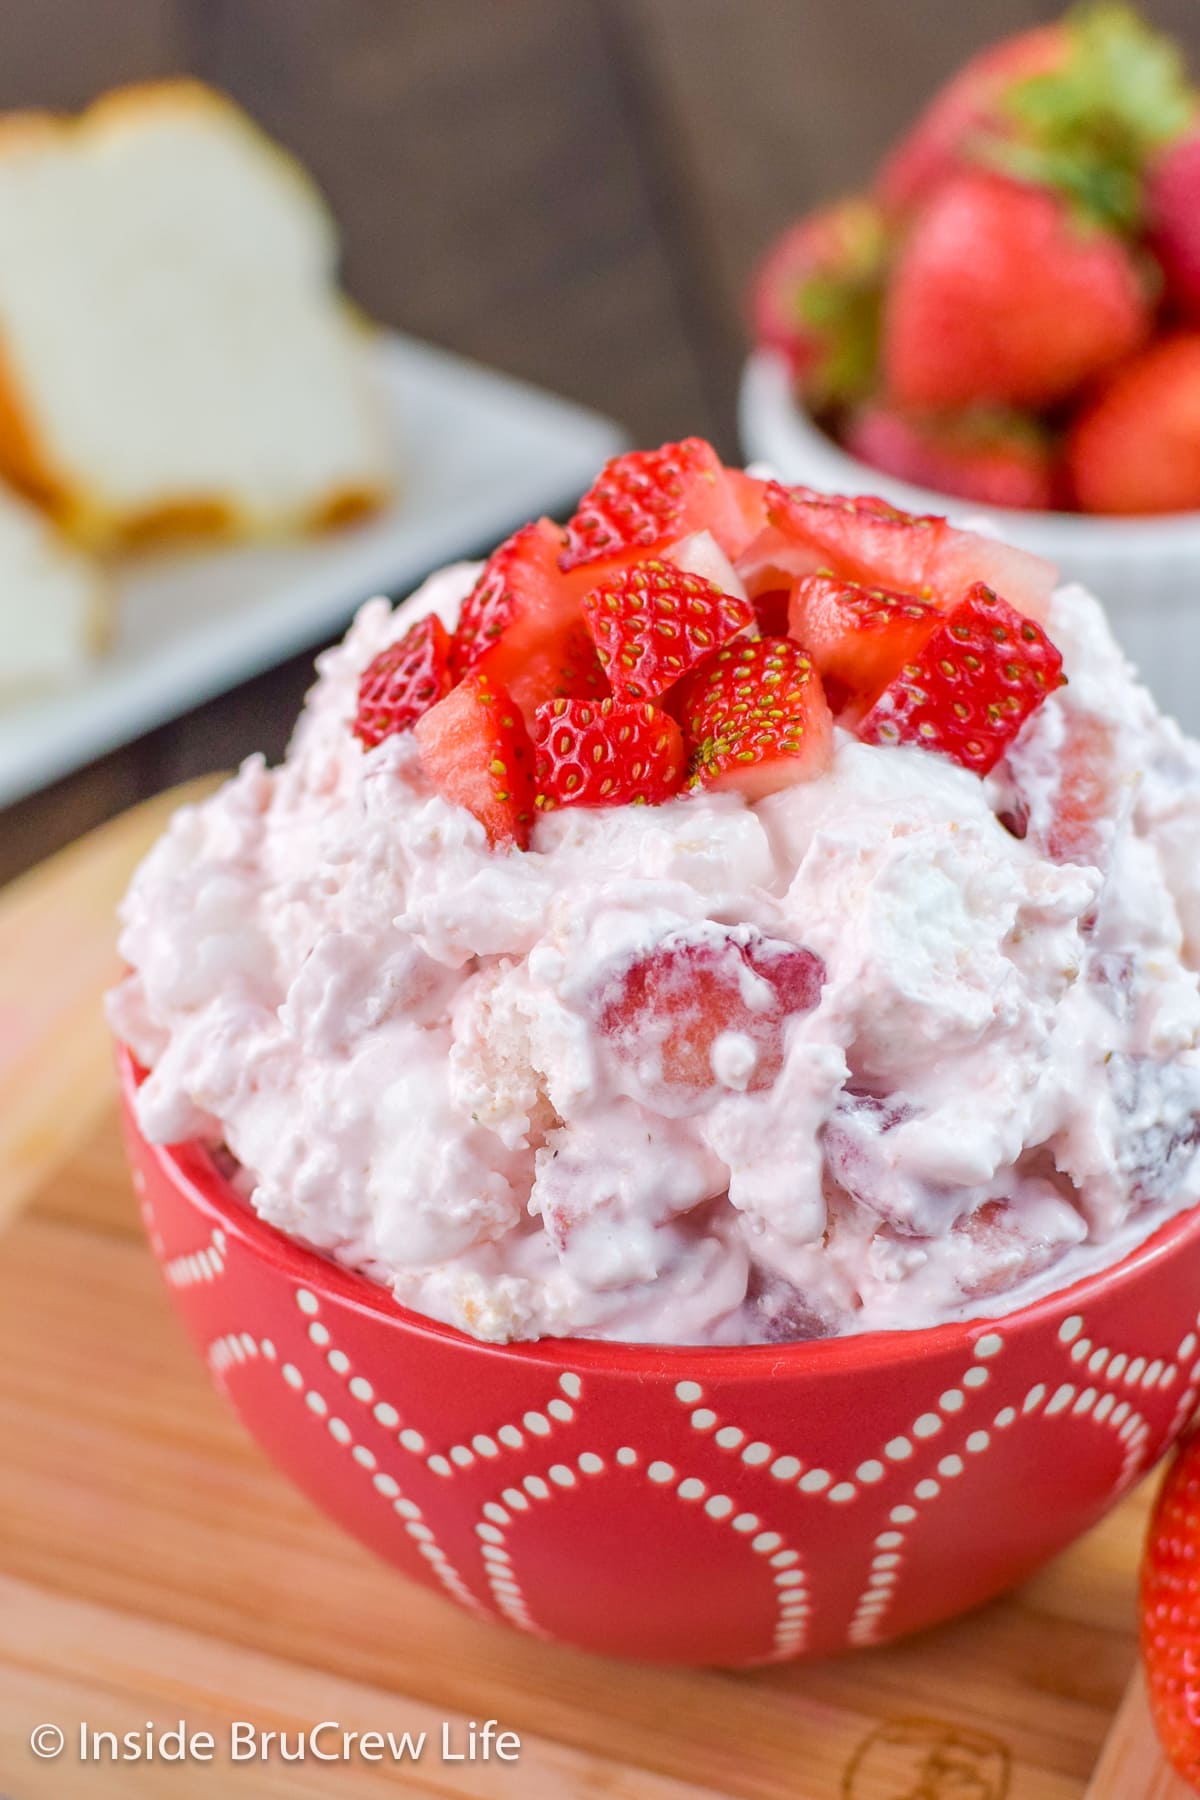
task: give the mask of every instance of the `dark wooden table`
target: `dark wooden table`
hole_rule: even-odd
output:
[[[734,395],[744,345],[740,303],[746,269],[773,232],[805,205],[861,182],[922,97],[979,43],[1062,10],[1047,0],[520,0],[4,0],[0,10],[0,105],[77,106],[104,86],[187,70],[227,88],[314,169],[343,223],[348,287],[379,318],[589,403],[622,419],[641,442],[698,431],[735,452]],[[0,815],[0,881],[139,796],[205,768],[229,766],[254,747],[278,756],[307,678],[309,656],[288,664]],[[1181,36],[1200,66],[1198,0],[1147,0],[1146,13]]]

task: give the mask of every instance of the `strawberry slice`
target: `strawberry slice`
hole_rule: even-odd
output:
[[[739,790],[750,803],[796,782],[814,779],[828,768],[832,758],[832,717],[812,658],[788,639],[738,640],[719,651],[681,685],[676,706],[692,754],[691,786]]]
[[[540,707],[535,722],[537,806],[542,810],[565,805],[605,806],[659,803],[679,791],[687,764],[679,725],[671,716],[651,704],[625,704],[609,699],[598,702],[561,699]]]
[[[1184,1442],[1161,1487],[1150,1522],[1141,1568],[1139,1597],[1141,1649],[1152,1716],[1162,1747],[1175,1770],[1194,1789],[1200,1789],[1200,1466],[1200,1434],[1193,1432]]]
[[[450,689],[450,639],[438,616],[431,614],[417,622],[397,641],[383,650],[368,664],[360,679],[357,711],[352,730],[368,750],[395,733],[409,730]]]
[[[704,1092],[720,1081],[712,1054],[722,1033],[736,1033],[753,1047],[753,1059],[739,1083],[752,1093],[771,1087],[782,1066],[785,1024],[790,1017],[810,1011],[819,1001],[826,970],[821,958],[807,948],[767,937],[748,926],[722,933],[712,926],[703,938],[678,932],[661,940],[650,953],[622,969],[605,984],[598,997],[599,1028],[617,1059],[636,1073],[639,1085],[660,1096],[664,1089]]]
[[[908,595],[865,586],[824,575],[801,577],[792,590],[789,607],[789,635],[803,645],[814,661],[829,692],[830,680],[846,695],[852,711],[862,714],[905,664],[912,661],[944,617],[937,607]]]
[[[1026,720],[1063,681],[1061,656],[1036,623],[1026,618],[979,581],[947,615],[914,658],[887,687],[856,729],[862,741],[884,745],[911,745],[942,752],[982,776],[993,767]]]
[[[725,552],[734,557],[751,535],[744,516],[745,489],[734,491],[713,448],[702,439],[692,438],[651,451],[631,452],[609,461],[566,527],[567,543],[558,560],[564,572],[594,562],[629,560],[631,553],[650,553],[694,532],[708,529]]]
[[[585,598],[581,606],[615,697],[630,702],[655,698],[726,641],[754,622],[755,614],[749,602],[726,592],[700,576],[689,574],[669,562],[652,559],[620,571],[599,583]]]
[[[483,824],[492,846],[527,847],[533,814],[532,747],[520,711],[506,691],[477,670],[467,676],[418,721],[414,731],[423,768],[442,798],[468,809]]]
[[[866,586],[906,592],[946,609],[976,580],[993,587],[1021,611],[1035,617],[1044,617],[1058,577],[1054,566],[1029,553],[953,527],[936,515],[911,515],[873,496],[845,497],[771,483],[767,499],[768,526],[736,562],[737,571],[753,597],[756,592],[825,569]]]
[[[491,555],[462,608],[451,651],[451,669],[456,678],[478,668],[493,686],[505,688],[529,721],[540,704],[555,697],[604,697],[610,690],[579,612],[579,600],[587,583],[562,573],[557,561],[565,540],[561,528],[544,518],[520,529]]]

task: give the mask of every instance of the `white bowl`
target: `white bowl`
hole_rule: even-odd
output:
[[[875,492],[906,510],[940,513],[962,523],[989,521],[999,535],[1056,563],[1064,580],[1080,581],[1103,601],[1119,640],[1162,706],[1193,734],[1200,735],[1200,512],[1132,520],[982,506],[900,481],[848,454],[823,433],[795,403],[786,361],[775,353],[759,351],[749,357],[742,376],[739,405],[740,436],[746,461],[767,463],[782,480],[841,493]]]

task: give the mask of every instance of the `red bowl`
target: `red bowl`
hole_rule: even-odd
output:
[[[316,1504],[405,1574],[442,1589],[476,1615],[604,1653],[701,1664],[749,1665],[885,1642],[973,1607],[1023,1578],[1094,1523],[1149,1469],[1190,1419],[1199,1391],[1200,1208],[1169,1223],[1119,1265],[1001,1318],[819,1342],[713,1349],[554,1339],[530,1345],[487,1345],[400,1307],[379,1287],[300,1246],[257,1218],[200,1147],[148,1144],[132,1116],[138,1070],[122,1052],[121,1073],[130,1158],[147,1230],[173,1296],[215,1379],[261,1446]]]

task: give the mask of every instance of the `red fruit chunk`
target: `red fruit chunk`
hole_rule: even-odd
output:
[[[791,591],[789,586],[768,587],[753,596],[752,604],[759,635],[763,637],[783,637],[789,635],[789,618]]]
[[[452,671],[457,678],[477,668],[485,672],[492,685],[505,688],[529,720],[542,702],[557,697],[604,697],[609,689],[578,610],[583,585],[578,577],[563,576],[557,561],[565,540],[561,529],[545,518],[520,529],[492,554],[462,609],[451,652]]]
[[[909,514],[874,496],[848,497],[771,484],[768,500],[768,528],[738,562],[738,572],[753,593],[765,570],[786,571],[791,578],[825,569],[867,586],[911,593],[946,609],[975,581],[985,581],[1021,611],[1035,617],[1044,616],[1057,579],[1054,566],[1029,553],[950,526],[943,517]]]
[[[520,712],[509,694],[477,671],[468,675],[416,723],[415,735],[423,768],[442,797],[471,811],[484,826],[492,847],[505,845],[525,848],[533,815],[532,747]]]
[[[748,543],[766,524],[766,504],[769,482],[735,468],[725,468],[724,473],[726,483],[740,514],[742,530],[742,543]]]
[[[650,954],[630,965],[612,979],[599,996],[599,1026],[617,1058],[634,1068],[643,1087],[706,1091],[717,1083],[711,1052],[722,1033],[737,1033],[751,1040],[757,1057],[745,1083],[747,1092],[761,1091],[772,1085],[782,1065],[785,1021],[816,1006],[825,977],[824,963],[813,951],[743,928],[697,938],[681,933],[664,938]]]
[[[1200,333],[1187,333],[1162,340],[1123,367],[1077,418],[1068,438],[1068,472],[1076,498],[1085,511],[1118,514],[1152,514],[1200,510]]]
[[[945,616],[937,607],[908,595],[877,588],[871,589],[830,576],[803,576],[792,590],[789,612],[789,634],[807,649],[827,686],[830,678],[852,707],[865,711],[905,663],[911,662]]]
[[[980,1255],[972,1272],[959,1276],[959,1287],[964,1299],[975,1300],[1005,1292],[1057,1262],[1070,1246],[1069,1240],[1031,1235],[1019,1209],[1006,1200],[990,1200],[956,1222],[953,1228],[955,1235],[969,1238]]]
[[[736,641],[715,655],[680,687],[677,705],[691,754],[691,786],[738,790],[751,802],[796,782],[814,779],[828,768],[832,758],[832,721],[819,676],[809,655],[786,638]]]
[[[669,562],[649,560],[611,575],[584,597],[582,610],[615,697],[623,701],[650,700],[664,692],[704,658],[754,622],[754,611],[748,602],[727,593],[703,578],[686,573]]]
[[[1160,1742],[1171,1765],[1191,1788],[1200,1790],[1200,1434],[1193,1432],[1184,1442],[1161,1487],[1150,1522],[1141,1569],[1139,1599],[1141,1648],[1151,1713]]]
[[[744,491],[733,492],[716,452],[703,439],[691,438],[650,451],[631,452],[609,461],[566,527],[566,545],[558,559],[565,572],[594,562],[631,560],[634,553],[649,554],[699,530],[708,530],[728,556],[736,555],[750,534],[741,507]]]
[[[384,649],[370,662],[360,678],[354,733],[368,750],[393,734],[410,729],[449,690],[451,679],[449,664],[450,639],[438,616],[432,614],[417,622],[401,639]]]
[[[1019,80],[1058,68],[1067,57],[1068,35],[1060,23],[1031,29],[990,47],[972,59],[939,91],[915,125],[883,163],[878,185],[882,199],[891,207],[905,210],[925,200],[967,161],[972,143],[985,130],[1004,126],[1003,93]]]
[[[751,300],[753,327],[757,343],[786,355],[800,391],[818,408],[858,398],[870,388],[875,371],[887,233],[879,207],[868,198],[855,197],[824,208],[793,225],[772,247],[756,274]]]
[[[677,721],[651,704],[622,704],[607,698],[599,703],[580,700],[556,700],[538,709],[533,733],[536,750],[536,804],[541,810],[564,805],[604,806],[660,803],[680,789],[687,761]]]
[[[1045,840],[1046,852],[1054,861],[1105,867],[1121,799],[1115,725],[1093,713],[1068,712],[1065,719],[1065,736],[1056,758],[1057,778]]]
[[[965,415],[948,419],[910,416],[895,408],[873,404],[852,417],[843,440],[854,455],[901,480],[988,505],[1019,509],[1052,509],[1058,496],[1057,470],[1049,439],[1031,417],[1001,414]]]
[[[1073,394],[1082,384],[1134,352],[1149,334],[1153,317],[1133,259],[1123,240],[1107,231],[1078,224],[1060,196],[982,171],[959,174],[938,190],[917,218],[891,278],[884,314],[883,357],[887,386],[901,406],[946,408],[985,403],[1041,408]]]
[[[877,1214],[902,1233],[913,1234],[929,1201],[922,1183],[903,1173],[889,1140],[890,1134],[915,1114],[913,1108],[892,1096],[885,1098],[853,1090],[844,1090],[824,1128],[822,1139],[827,1173],[855,1202]]]
[[[1149,176],[1147,198],[1151,246],[1165,274],[1169,298],[1185,316],[1200,323],[1200,133],[1190,135],[1167,150]]]
[[[557,565],[564,540],[561,529],[545,518],[518,529],[487,560],[471,592],[463,603],[454,640],[453,662],[457,677],[467,673],[504,639],[511,645],[508,658],[514,665],[548,628],[556,628],[563,616],[573,612],[573,599]]]
[[[948,527],[933,556],[930,574],[932,596],[944,609],[978,581],[996,591],[1019,612],[1036,620],[1045,620],[1058,578],[1058,569],[1045,559],[1001,541],[970,532]]]
[[[983,584],[977,582],[883,693],[856,729],[862,741],[884,745],[910,745],[942,752],[982,776],[994,766],[1026,720],[1063,681],[1061,656],[1036,623],[1022,616]]]
[[[877,496],[846,496],[825,494],[801,486],[790,489],[773,483],[768,498],[768,520],[792,547],[796,575],[827,569],[859,582],[923,595],[930,589],[937,553],[950,528],[943,516],[909,514]]]

